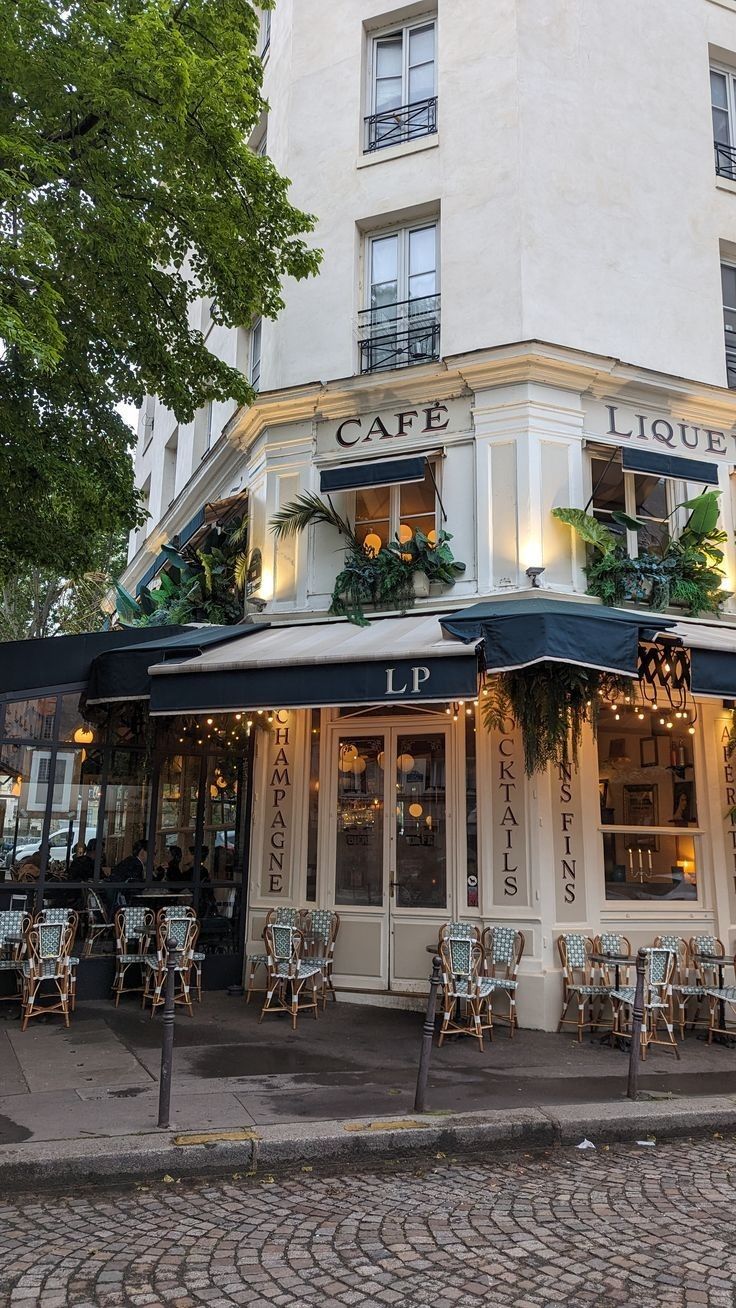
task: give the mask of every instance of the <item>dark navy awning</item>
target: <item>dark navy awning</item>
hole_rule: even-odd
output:
[[[151,668],[151,713],[156,714],[341,706],[357,704],[398,704],[405,708],[413,704],[471,698],[477,694],[479,669],[477,651],[460,641],[444,637],[436,615],[378,619],[365,628],[342,622],[273,626],[248,639],[219,650],[214,649],[193,660]]]
[[[661,477],[718,486],[719,477],[717,465],[688,459],[644,449],[624,447],[622,451],[622,465],[625,470],[655,475]]]
[[[566,663],[635,677],[638,673],[639,640],[654,638],[656,631],[668,627],[667,621],[642,619],[639,615],[620,610],[541,597],[536,599],[479,603],[441,620],[443,630],[459,639],[471,641],[483,639],[486,669],[490,672],[501,672],[525,667],[545,661]]]
[[[689,653],[692,694],[724,699],[736,699],[736,627],[724,622],[703,622],[682,620],[678,622],[665,633],[667,637],[676,639]]]
[[[0,699],[14,699],[25,693],[38,693],[44,690],[62,689],[66,687],[81,689],[86,685],[95,660],[124,646],[129,648],[140,643],[162,642],[188,629],[181,626],[172,625],[166,627],[125,629],[15,641],[0,644]]]
[[[85,700],[87,704],[114,702],[148,698],[150,691],[151,681],[148,670],[151,665],[194,658],[206,650],[264,629],[267,624],[254,625],[186,627],[175,629],[179,632],[169,638],[158,636],[155,629],[147,629],[148,642],[124,646],[100,655],[92,664]]]
[[[321,492],[334,492],[423,481],[426,471],[426,456],[398,458],[379,460],[368,463],[347,465],[339,468],[321,470],[320,477]]]

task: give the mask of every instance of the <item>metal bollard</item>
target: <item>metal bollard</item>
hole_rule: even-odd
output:
[[[429,994],[423,1030],[422,1043],[415,1095],[414,1112],[424,1112],[430,1059],[435,1026],[436,998],[438,988],[441,982],[441,961],[439,955],[434,955],[433,960]]]
[[[176,970],[179,952],[174,939],[170,937],[167,943],[167,968],[163,1022],[158,1127],[169,1128],[174,1036],[175,1006],[175,990]]]
[[[631,1041],[628,1078],[627,1095],[630,1100],[638,1100],[638,1079],[640,1055],[640,1037],[644,1014],[644,986],[646,966],[646,952],[643,948],[637,952],[636,967],[636,980],[635,995],[632,1016]]]

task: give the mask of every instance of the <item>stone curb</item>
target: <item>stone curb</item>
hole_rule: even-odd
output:
[[[58,1185],[74,1182],[153,1181],[226,1174],[259,1175],[298,1164],[364,1162],[382,1157],[490,1150],[504,1146],[576,1145],[585,1137],[599,1145],[654,1137],[660,1139],[736,1130],[736,1095],[657,1101],[621,1102],[445,1115],[433,1115],[284,1124],[251,1128],[232,1140],[232,1132],[179,1133],[166,1131],[136,1135],[67,1141],[27,1143],[0,1147],[0,1192],[32,1190],[38,1183]]]

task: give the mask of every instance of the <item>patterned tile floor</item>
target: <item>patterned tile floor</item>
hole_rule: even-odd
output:
[[[114,1192],[91,1188],[75,1193],[0,1198],[0,1305],[4,1308],[224,1307],[231,1305],[338,1308],[343,1305],[542,1308],[562,1304],[578,1308],[647,1308],[662,1305],[732,1308],[736,1299],[736,1137],[697,1142],[679,1141],[647,1148],[630,1145],[584,1152],[571,1148],[414,1162],[386,1164],[353,1175],[333,1175],[307,1168],[287,1176],[218,1181],[154,1183]]]

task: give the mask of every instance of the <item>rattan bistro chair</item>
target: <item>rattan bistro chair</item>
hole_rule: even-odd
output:
[[[495,982],[483,975],[483,948],[480,940],[465,932],[454,934],[455,923],[449,923],[440,934],[439,951],[442,967],[443,991],[443,1015],[438,1044],[441,1046],[447,1034],[468,1034],[478,1039],[479,1051],[483,1050],[483,1032],[488,1031],[491,1040],[493,1023],[491,1002]]]
[[[600,1025],[600,1014],[594,1018],[593,1011],[593,1002],[597,1000],[601,1005],[611,996],[611,986],[593,980],[593,969],[589,956],[593,950],[593,940],[579,933],[565,933],[558,938],[558,948],[563,970],[563,1005],[557,1033],[565,1026],[576,1026],[578,1042],[582,1042],[584,1030],[593,1029]],[[578,1009],[576,1018],[567,1018],[568,1011],[574,1000]]]
[[[188,921],[194,921],[197,925],[197,938],[199,934],[200,928],[199,920],[194,908],[186,906],[169,906],[159,910],[158,919],[163,920],[170,924],[169,937],[174,939],[176,944],[180,948],[185,934],[186,928],[175,924]],[[197,999],[201,1003],[202,989],[202,965],[206,956],[202,950],[193,949],[192,958],[195,977]]]
[[[86,922],[86,930],[83,951],[83,957],[90,957],[93,953],[95,943],[114,933],[115,925],[110,919],[106,908],[98,892],[92,886],[87,886],[84,890]]]
[[[79,914],[71,908],[59,907],[44,907],[36,914],[33,921],[34,926],[59,924],[68,926],[72,932],[69,944],[70,982],[70,995],[72,1012],[76,1007],[76,970],[79,964],[79,957],[75,956],[74,950],[79,924]]]
[[[684,1038],[687,1014],[687,1004],[690,999],[698,1000],[692,1025],[694,1026],[698,1016],[702,1000],[706,999],[706,993],[697,982],[693,984],[691,977],[690,949],[683,937],[666,934],[657,936],[654,940],[654,947],[668,949],[674,954],[675,960],[671,984],[672,996],[672,1020],[675,1024],[675,1005],[677,1009],[677,1024],[680,1034],[680,1038]]]
[[[73,942],[73,929],[72,924],[61,922],[35,924],[28,929],[26,936],[27,956],[21,963],[22,987],[22,1028],[24,1032],[31,1017],[46,1013],[62,1013],[67,1028],[73,1006],[71,949]],[[43,984],[49,984],[52,988],[52,1003],[37,1004]]]
[[[332,978],[335,944],[340,924],[340,916],[330,909],[313,909],[304,915],[304,930],[318,938],[317,942],[308,957],[308,961],[319,962],[322,970],[322,994],[323,1010],[326,1006],[327,992],[331,993],[334,1002],[336,1002],[336,995]]]
[[[15,994],[0,995],[0,1000],[17,1000],[21,982],[22,960],[26,946],[25,937],[32,921],[30,914],[21,910],[7,910],[0,912],[0,972],[14,973],[17,982]]]
[[[517,974],[525,943],[524,933],[514,927],[504,926],[496,926],[484,929],[482,940],[484,953],[484,974],[493,981],[494,986],[491,998],[492,1014],[496,1021],[509,1025],[509,1037],[513,1038],[517,1026],[516,993],[518,985]],[[494,1002],[495,996],[505,994],[508,999],[508,1015],[500,1015],[495,1011]]]
[[[259,1020],[268,1012],[285,1011],[291,1014],[292,1029],[296,1029],[297,1017],[302,1010],[311,1009],[317,1019],[318,989],[322,975],[322,963],[303,958],[304,938],[302,931],[290,925],[271,922],[264,929],[267,963],[267,989]],[[303,1000],[302,996],[307,982],[311,983],[311,999]]]
[[[287,907],[268,910],[265,925],[286,925],[295,928],[300,927],[304,917],[305,910]],[[246,1003],[250,1002],[251,996],[255,989],[255,978],[258,968],[262,967],[267,971],[267,955],[265,951],[245,955],[248,968],[248,983],[246,991]]]
[[[676,960],[674,950],[663,947],[651,947],[646,949],[646,964],[644,980],[644,993],[643,1016],[640,1035],[641,1058],[645,1060],[650,1045],[656,1044],[671,1049],[679,1061],[680,1053],[675,1039],[672,1018],[672,982]],[[628,986],[612,991],[611,996],[614,1009],[614,1034],[620,1038],[631,1038],[631,1029],[635,996],[635,986]],[[659,1023],[664,1023],[667,1035],[664,1040],[658,1038]]]
[[[154,916],[152,910],[136,905],[121,908],[116,912],[114,922],[116,954],[116,970],[112,988],[115,996],[115,1007],[119,1005],[120,995],[130,992],[142,992],[144,988],[144,956],[146,952],[146,943],[154,928]],[[139,968],[139,977],[138,984],[126,985],[126,976],[130,968]]]
[[[142,1007],[151,1002],[151,1018],[157,1007],[165,1003],[165,990],[169,958],[168,941],[173,938],[176,944],[176,957],[174,1003],[186,1006],[189,1015],[193,1016],[191,997],[191,974],[194,967],[193,955],[199,928],[196,919],[185,917],[169,920],[159,915],[156,932],[156,944],[155,953],[145,953],[144,958],[144,983]]]

